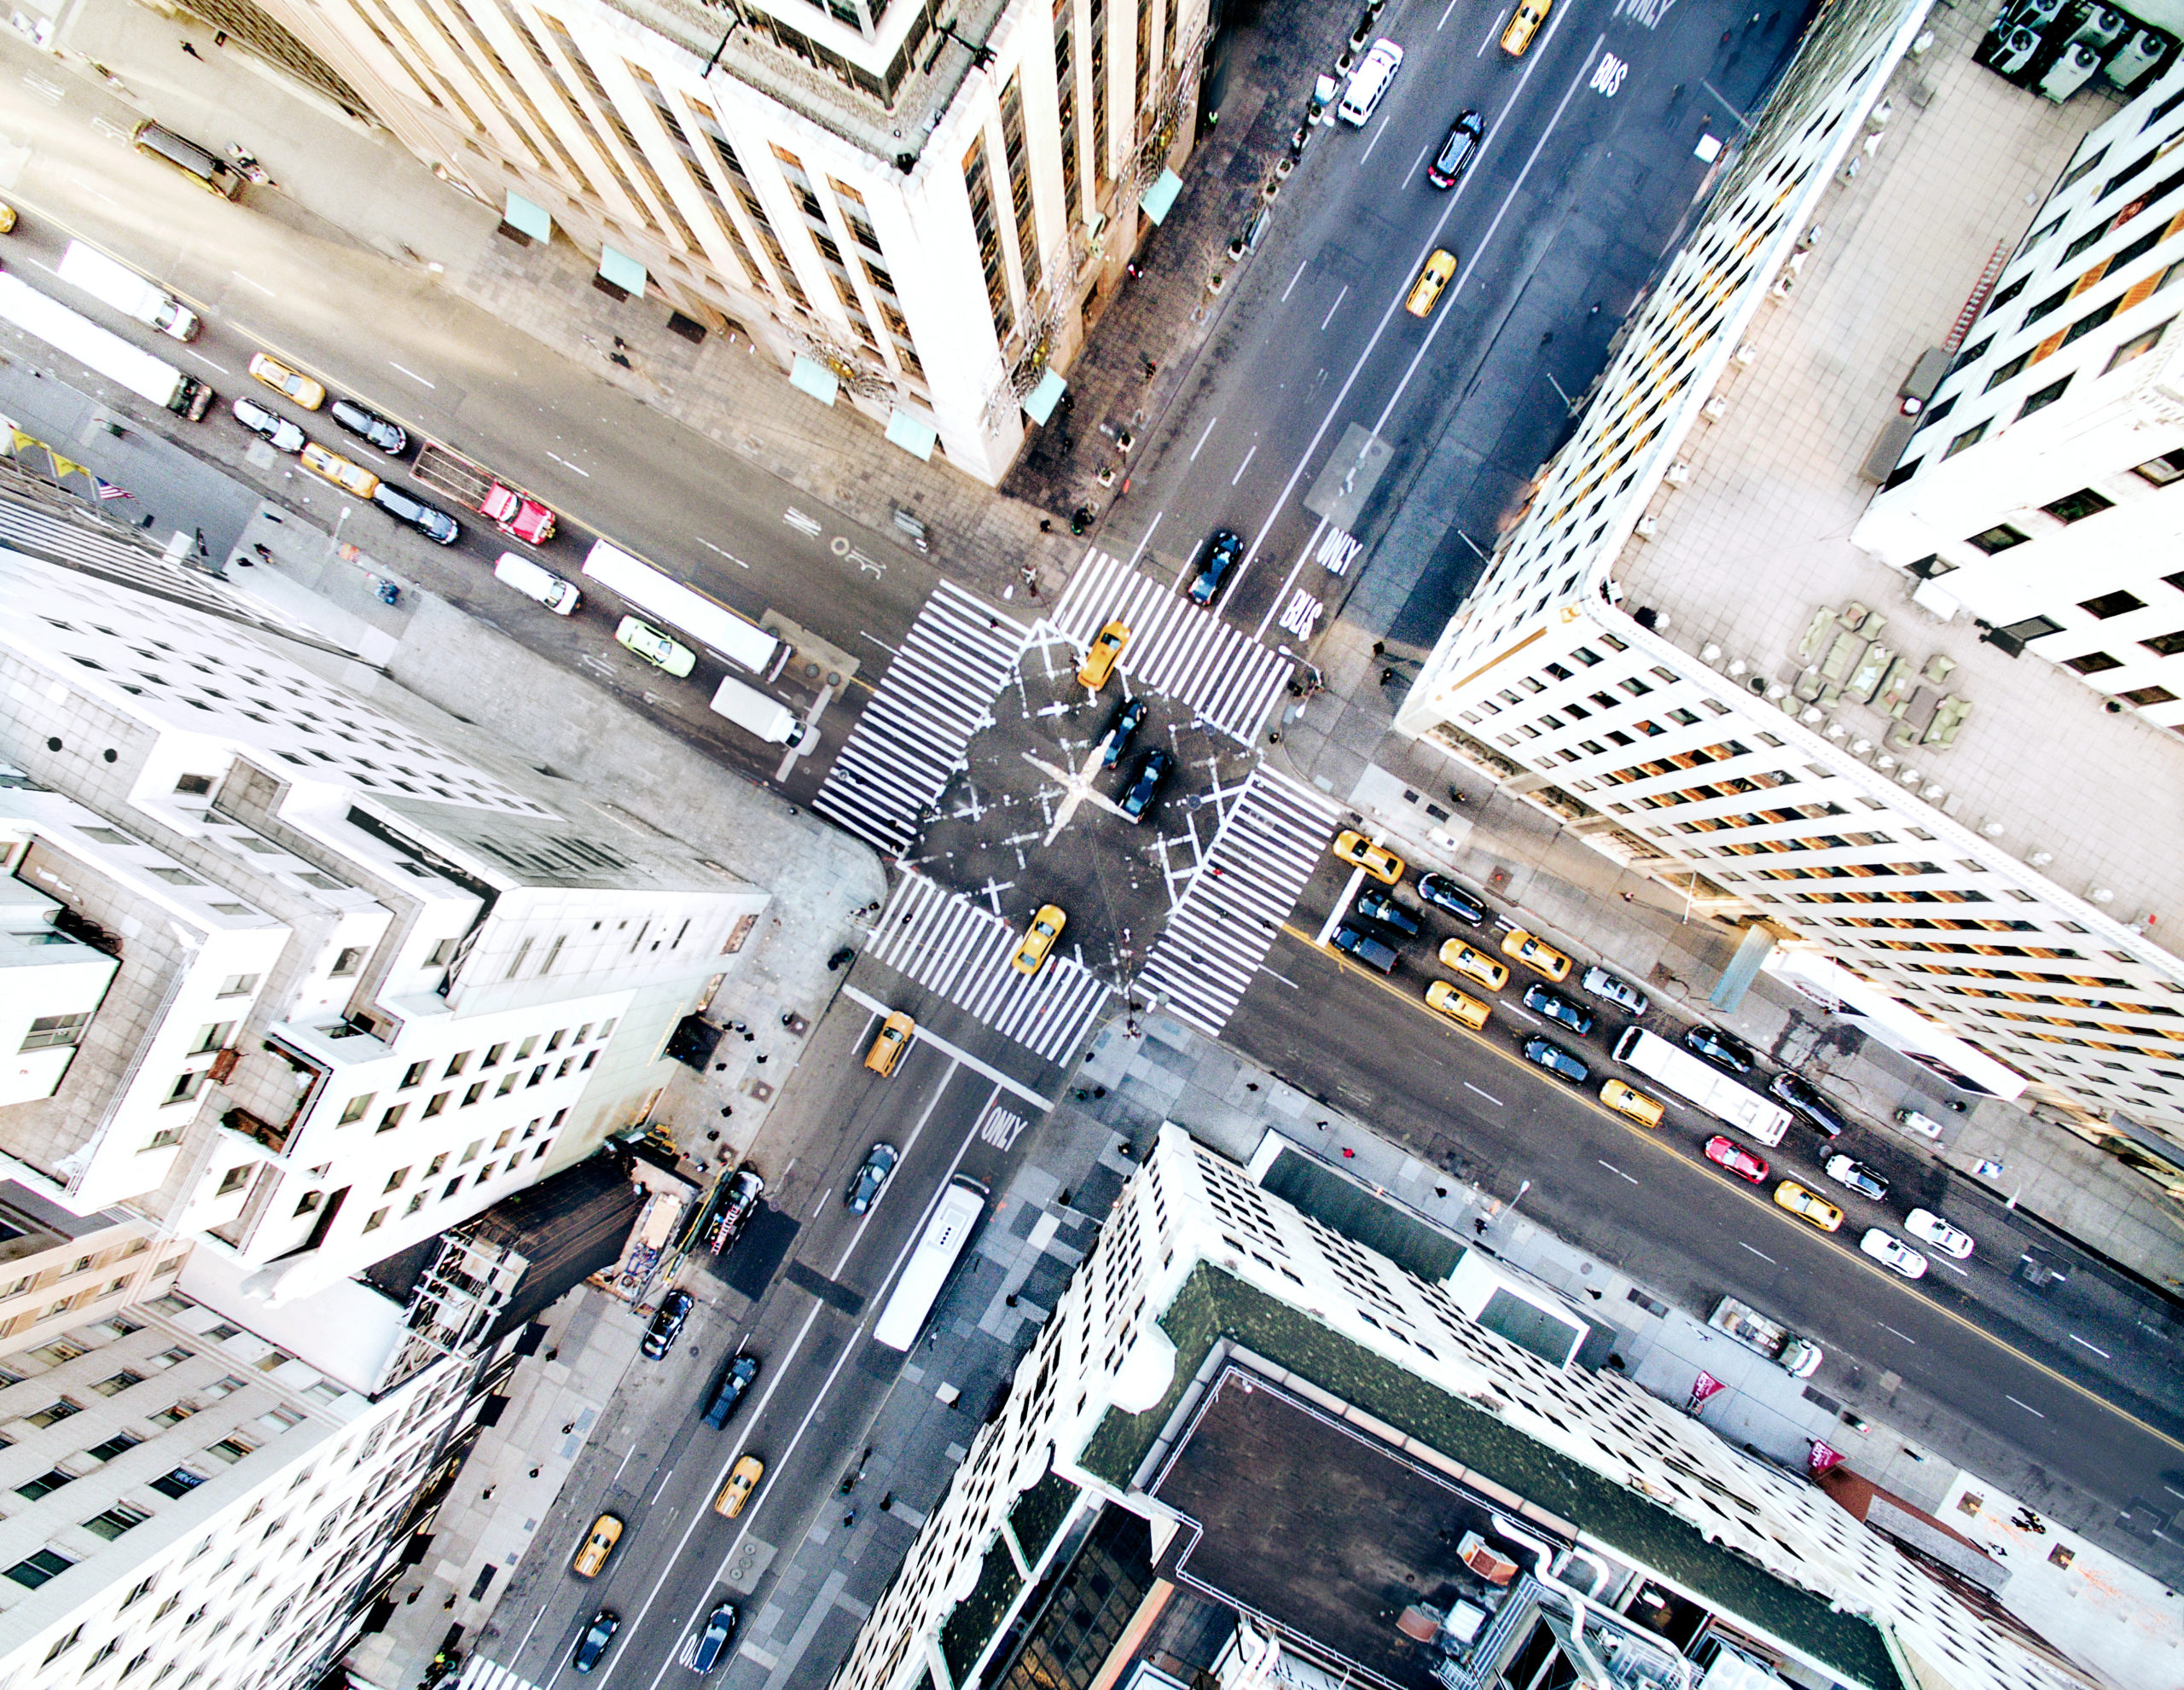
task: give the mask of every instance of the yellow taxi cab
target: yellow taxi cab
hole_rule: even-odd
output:
[[[1426,999],[1429,1007],[1444,1017],[1473,1031],[1483,1030],[1490,1014],[1488,1006],[1461,991],[1446,981],[1434,981],[1426,988]]]
[[[597,1577],[624,1530],[624,1523],[610,1512],[598,1516],[572,1564],[572,1571],[578,1577],[588,1579]]]
[[[326,402],[326,390],[320,382],[290,369],[265,353],[253,354],[247,365],[248,375],[285,397],[304,409],[317,410]]]
[[[1130,636],[1131,630],[1118,620],[1107,623],[1091,643],[1077,674],[1079,683],[1096,692],[1104,687]]]
[[[1524,930],[1517,929],[1507,932],[1502,943],[1502,951],[1549,979],[1559,982],[1567,979],[1572,966],[1569,957]]]
[[[1776,1187],[1773,1200],[1779,1206],[1823,1231],[1832,1233],[1838,1229],[1844,1220],[1844,1211],[1838,1206],[1793,1181],[1785,1180]]]
[[[733,1519],[739,1515],[762,1478],[764,1469],[763,1462],[754,1456],[746,1455],[735,1462],[714,1504],[715,1512],[725,1518]]]
[[[1438,955],[1442,964],[1492,990],[1500,990],[1508,983],[1509,973],[1506,967],[1459,939],[1452,938],[1443,942]]]
[[[1455,256],[1447,249],[1437,249],[1427,260],[1406,300],[1405,310],[1412,316],[1423,318],[1430,315],[1443,291],[1455,272],[1457,266]]]
[[[1034,974],[1047,956],[1066,922],[1066,914],[1057,906],[1050,904],[1040,908],[1012,959],[1012,967],[1021,974]]]
[[[891,1076],[902,1054],[908,1047],[915,1033],[915,1025],[912,1018],[903,1012],[892,1012],[885,1019],[864,1061],[866,1068],[883,1077]]]
[[[1602,1101],[1607,1106],[1648,1128],[1658,1127],[1664,1118],[1664,1108],[1659,1101],[1635,1090],[1620,1080],[1610,1078],[1603,1086],[1600,1095]]]
[[[302,466],[359,498],[369,499],[380,485],[380,479],[373,473],[343,458],[315,442],[306,443],[298,456]]]
[[[1332,853],[1385,884],[1394,886],[1402,880],[1406,866],[1403,859],[1384,847],[1373,844],[1355,830],[1345,830],[1338,836],[1332,847]]]
[[[11,233],[16,226],[17,214],[13,206],[0,202],[0,234]]]
[[[1522,56],[1550,10],[1551,0],[1519,0],[1519,5],[1500,38],[1501,49],[1513,56]]]

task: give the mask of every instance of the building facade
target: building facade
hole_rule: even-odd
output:
[[[328,683],[234,624],[67,570],[12,556],[0,560],[0,758],[19,772],[0,785],[0,851],[17,925],[43,944],[0,950],[0,976],[29,1066],[0,1114],[0,1166],[61,1208],[87,1214],[122,1204],[257,1274],[253,1293],[279,1298],[334,1282],[590,1153],[607,1134],[642,1118],[670,1073],[665,1038],[729,972],[769,897],[681,845],[437,734],[460,730],[420,709],[415,727]]]
[[[1141,196],[1189,141],[1209,14],[1204,0],[984,0],[947,16],[926,0],[840,0],[826,7],[761,0],[716,10],[591,0],[339,0],[320,7],[267,0],[264,12],[340,73],[413,152],[537,236],[549,218],[600,266],[611,291],[661,294],[691,330],[739,325],[814,395],[851,404],[921,456],[933,450],[979,480],[998,482],[1023,438],[1022,399],[1049,363],[1065,366],[1082,339],[1087,299],[1103,279],[1112,287],[1138,239]]]
[[[2184,264],[2184,67],[2178,67],[2088,135],[2001,274],[1965,346],[1920,417],[1918,432],[1851,537],[1883,562],[1917,575],[2007,639],[2077,675],[2102,695],[2165,728],[2184,727],[2184,574],[2176,555],[2184,531],[2184,333],[2174,332]]]
[[[1799,1478],[1752,1458],[1615,1373],[1564,1366],[1465,1315],[1448,1292],[1301,1213],[1168,1124],[1019,1366],[1002,1409],[981,1432],[834,1678],[834,1690],[899,1690],[928,1679],[941,1690],[973,1682],[1082,1515],[1105,1502],[1146,1517],[1157,1547],[1198,1528],[1153,1494],[1218,1377],[1232,1367],[1342,1422],[1413,1466],[1461,1482],[1502,1512],[1505,1542],[1537,1544],[1536,1578],[1548,1588],[1579,1559],[1594,1590],[1664,1589],[1803,1682],[1894,1684],[1885,1661],[1914,1664],[1916,1681],[1942,1690],[2053,1690],[2084,1681],[2034,1640],[1997,1623]],[[1636,1515],[1586,1514],[1587,1487],[1599,1479],[1612,1497],[1643,1499]],[[1648,1559],[1653,1526],[1673,1524],[1686,1548],[1672,1568]],[[1598,1639],[1621,1624],[1611,1600],[1573,1616]],[[1670,1670],[1632,1681],[1695,1683],[1649,1634],[1646,1647]],[[1863,1626],[1845,1633],[1797,1616],[1854,1615]],[[1499,1682],[1493,1663],[1473,1658],[1461,1683]],[[1490,1648],[1514,1648],[1522,1637],[1488,1632]]]

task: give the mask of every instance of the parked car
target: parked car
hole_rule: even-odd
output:
[[[1906,1233],[1953,1258],[1961,1260],[1971,1257],[1976,1246],[1973,1238],[1937,1213],[1920,1206],[1910,1211],[1904,1222]]]
[[[732,1603],[723,1601],[711,1614],[705,1631],[699,1640],[689,1663],[690,1669],[701,1674],[711,1670],[717,1663],[736,1629],[739,1612]]]
[[[1769,1167],[1765,1160],[1725,1135],[1717,1135],[1709,1139],[1704,1147],[1705,1157],[1724,1169],[1755,1184],[1763,1184],[1769,1176]]]
[[[1245,546],[1240,536],[1225,528],[1216,530],[1211,538],[1206,559],[1188,591],[1191,602],[1207,606],[1217,594],[1223,578],[1241,556]]]
[[[1174,765],[1175,758],[1167,750],[1157,748],[1147,753],[1137,775],[1118,804],[1125,817],[1134,823],[1141,823],[1150,811],[1160,787]]]
[[[1120,621],[1112,621],[1102,628],[1089,647],[1077,672],[1078,682],[1096,693],[1104,687],[1130,636],[1131,630]]]
[[[1067,920],[1065,913],[1058,905],[1048,904],[1040,908],[1031,921],[1025,936],[1011,958],[1013,970],[1027,976],[1036,973],[1054,944]]]
[[[741,1354],[732,1357],[714,1390],[703,1416],[707,1426],[717,1430],[723,1427],[746,1395],[759,1370],[759,1361],[751,1356]]]
[[[633,615],[621,618],[613,634],[617,642],[674,679],[688,677],[694,670],[697,657],[692,650],[662,630]]]
[[[1453,938],[1443,942],[1438,951],[1438,958],[1443,966],[1449,967],[1490,990],[1498,990],[1507,985],[1509,978],[1507,967],[1462,941]]]
[[[265,353],[253,354],[247,367],[248,375],[307,410],[317,410],[326,402],[326,391],[322,383],[293,369]]]
[[[537,501],[496,482],[479,508],[502,534],[533,546],[544,544],[555,532],[556,521],[554,513]]]
[[[1385,974],[1392,973],[1399,962],[1397,953],[1383,941],[1362,929],[1345,923],[1338,926],[1331,937],[1331,942],[1337,950]]]
[[[1905,1107],[1896,1112],[1894,1118],[1902,1126],[1929,1139],[1939,1139],[1943,1130],[1942,1123],[1914,1108]]]
[[[758,1173],[746,1164],[732,1175],[719,1192],[708,1228],[707,1245],[712,1253],[719,1254],[734,1246],[761,1208],[765,1182]]]
[[[1823,1094],[1799,1075],[1785,1071],[1773,1076],[1769,1083],[1769,1092],[1792,1107],[1831,1141],[1841,1135],[1851,1124],[1846,1116]]]
[[[1447,877],[1434,872],[1421,875],[1415,886],[1420,899],[1474,926],[1484,923],[1490,911],[1484,903]]]
[[[1521,1049],[1525,1060],[1574,1084],[1585,1084],[1589,1078],[1589,1067],[1573,1053],[1543,1037],[1535,1037],[1526,1040]]]
[[[1505,934],[1501,945],[1503,953],[1549,979],[1559,982],[1566,979],[1572,967],[1571,958],[1524,929],[1513,929]]]
[[[1409,936],[1416,937],[1423,931],[1418,917],[1397,901],[1389,892],[1373,887],[1360,893],[1355,906],[1359,914]]]
[[[1838,1154],[1829,1158],[1823,1166],[1827,1177],[1876,1201],[1884,1200],[1889,1188],[1888,1181],[1876,1170],[1846,1154]]]
[[[1786,1180],[1780,1183],[1774,1194],[1774,1201],[1779,1206],[1825,1232],[1833,1233],[1843,1225],[1844,1212],[1838,1206],[1794,1181]]]
[[[640,1347],[645,1358],[657,1360],[664,1358],[679,1335],[695,1302],[689,1292],[677,1289],[668,1293],[660,1302]]]
[[[328,407],[328,416],[343,429],[365,440],[386,454],[397,457],[406,454],[410,440],[403,427],[351,398],[335,397]]]
[[[1907,1279],[1918,1279],[1926,1272],[1928,1263],[1924,1257],[1883,1229],[1873,1228],[1865,1233],[1860,1242],[1860,1250]]]
[[[581,1637],[572,1658],[572,1665],[577,1673],[588,1675],[595,1669],[609,1647],[620,1623],[619,1614],[612,1609],[601,1609],[595,1617]]]
[[[1604,1083],[1600,1095],[1602,1101],[1607,1106],[1648,1128],[1658,1127],[1664,1116],[1664,1107],[1659,1101],[1635,1090],[1619,1079],[1611,1078]]]
[[[1600,967],[1594,966],[1586,970],[1580,980],[1581,989],[1589,995],[1616,1004],[1634,1016],[1644,1016],[1651,1002],[1647,994]]]
[[[1338,835],[1331,849],[1332,854],[1391,886],[1400,883],[1406,864],[1396,853],[1373,843],[1357,830],[1345,830]]]
[[[235,420],[247,429],[265,439],[278,451],[291,455],[299,453],[309,440],[301,427],[247,397],[234,400],[231,409]]]
[[[1757,1058],[1749,1046],[1735,1037],[1701,1023],[1687,1031],[1682,1038],[1685,1046],[1705,1059],[1739,1076],[1749,1074]]]
[[[460,538],[462,531],[458,521],[447,512],[418,500],[406,491],[382,480],[375,489],[371,496],[374,503],[398,520],[415,528],[439,544],[451,545]]]
[[[1480,113],[1469,108],[1461,113],[1452,125],[1443,147],[1426,171],[1427,181],[1437,189],[1452,189],[1469,168],[1480,147],[1484,127]]]
[[[1593,1014],[1562,996],[1536,984],[1527,987],[1521,999],[1525,1007],[1563,1026],[1580,1037],[1589,1034],[1595,1023]]]
[[[1118,764],[1133,735],[1142,723],[1147,709],[1147,702],[1143,697],[1123,699],[1111,719],[1102,741],[1103,766],[1112,770]]]
[[[854,1176],[845,1193],[845,1203],[852,1213],[863,1215],[874,1205],[900,1159],[898,1151],[891,1144],[876,1142]]]
[[[378,477],[373,473],[336,455],[317,442],[310,442],[299,453],[299,461],[303,467],[360,499],[370,499],[380,485]]]

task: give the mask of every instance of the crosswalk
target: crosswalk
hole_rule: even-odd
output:
[[[866,943],[867,952],[880,961],[950,1001],[1048,1061],[1069,1061],[1106,1006],[1110,986],[1080,964],[1053,953],[1032,977],[1016,973],[1010,961],[1021,930],[915,872],[906,872]]]
[[[473,1654],[465,1660],[462,1673],[456,1683],[455,1690],[538,1690],[535,1684],[508,1669],[487,1660],[481,1655]]]
[[[1147,959],[1140,982],[1179,1019],[1217,1037],[1251,984],[1277,932],[1332,839],[1341,809],[1334,801],[1261,764],[1253,770]]]
[[[1182,700],[1205,725],[1247,746],[1253,746],[1293,666],[1292,660],[1227,624],[1215,611],[1193,605],[1186,596],[1148,578],[1112,555],[1094,549],[1079,566],[1048,619],[1050,627],[1081,648],[1107,622],[1118,619],[1132,630],[1118,665],[1135,688]]]
[[[898,854],[917,836],[920,810],[937,800],[953,775],[963,767],[968,741],[990,721],[990,708],[1019,658],[1031,631],[953,584],[943,580],[924,606],[813,799],[815,808],[879,850]]]

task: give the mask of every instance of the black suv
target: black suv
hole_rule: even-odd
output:
[[[760,1368],[757,1358],[740,1354],[732,1358],[712,1393],[704,1414],[705,1424],[714,1429],[723,1428],[746,1393]]]
[[[386,454],[398,457],[406,454],[410,442],[404,429],[349,398],[334,398],[328,405],[328,414],[342,429],[364,439]]]
[[[1152,807],[1159,788],[1176,761],[1172,754],[1164,749],[1154,749],[1147,754],[1133,782],[1119,802],[1119,807],[1126,818],[1134,823],[1141,822]]]
[[[1703,1024],[1693,1027],[1684,1035],[1683,1042],[1688,1048],[1711,1062],[1740,1077],[1749,1073],[1756,1063],[1756,1054],[1748,1045],[1734,1036]]]
[[[642,1341],[641,1352],[648,1359],[663,1359],[679,1335],[694,1304],[694,1298],[687,1292],[677,1290],[671,1292],[662,1300]]]
[[[1356,909],[1360,915],[1409,936],[1416,937],[1421,932],[1421,926],[1416,915],[1395,899],[1388,891],[1371,888],[1361,893],[1356,903]]]
[[[1773,1077],[1768,1087],[1771,1094],[1805,1118],[1812,1125],[1832,1141],[1848,1129],[1850,1122],[1838,1108],[1814,1086],[1796,1074],[1786,1072]]]
[[[1435,872],[1420,876],[1416,884],[1418,895],[1422,900],[1472,925],[1478,925],[1485,922],[1489,911],[1484,903],[1447,877]]]
[[[383,479],[373,491],[372,502],[395,519],[415,528],[440,545],[451,545],[461,537],[460,526],[453,517],[437,508],[426,504]]]

